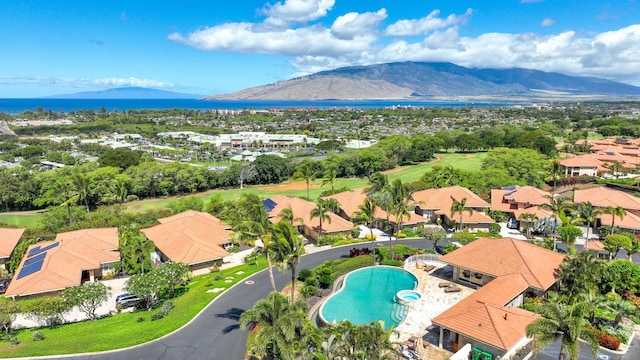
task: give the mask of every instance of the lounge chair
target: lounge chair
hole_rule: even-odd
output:
[[[460,292],[461,290],[461,288],[459,286],[455,285],[453,286],[448,287],[443,290],[447,293]]]
[[[422,269],[426,272],[430,272],[432,271],[437,267],[433,265],[429,265],[423,268],[425,269]]]
[[[453,284],[449,282],[441,282],[437,285],[441,288],[447,288],[452,286]]]

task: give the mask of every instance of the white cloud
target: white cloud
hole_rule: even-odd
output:
[[[354,39],[359,35],[364,33],[375,32],[377,28],[387,16],[386,9],[382,9],[374,13],[370,12],[361,14],[354,12],[349,13],[339,17],[336,19],[331,27],[331,31],[333,35],[340,39],[347,40]]]
[[[545,26],[550,26],[555,24],[555,20],[554,20],[551,18],[545,18],[541,23],[541,25],[547,27]]]
[[[286,26],[292,23],[306,23],[320,18],[326,16],[328,11],[330,11],[335,3],[335,0],[286,0],[283,2],[278,2],[274,4],[268,4],[263,7],[262,13],[268,16],[264,23],[275,26]]]
[[[433,10],[430,14],[425,17],[420,19],[400,20],[388,27],[385,31],[385,35],[396,36],[404,36],[423,35],[434,31],[453,26],[464,25],[472,14],[472,9],[468,9],[465,13],[460,16],[453,14],[450,15],[446,18],[439,18],[440,10]]]
[[[147,79],[140,79],[132,77],[126,78],[109,78],[87,79],[57,78],[31,77],[33,78],[23,77],[0,77],[0,84],[14,85],[19,84],[29,84],[55,86],[66,86],[80,88],[97,88],[128,87],[128,86],[151,88],[169,88],[174,86],[173,83]]]
[[[289,0],[265,7],[266,20],[258,23],[226,23],[200,29],[188,34],[173,33],[168,36],[170,40],[202,50],[283,55],[288,56],[297,76],[340,67],[400,61],[445,61],[468,67],[489,68],[503,68],[518,67],[565,73],[572,75],[597,76],[640,85],[640,24],[598,34],[569,31],[548,35],[532,33],[486,33],[473,37],[460,35],[460,31],[474,13],[471,8],[462,14],[450,14],[445,17],[436,9],[423,18],[399,20],[387,26],[383,22],[388,18],[387,9],[362,13],[352,12],[338,15],[329,28],[320,21],[297,27],[290,26],[283,28],[275,27],[278,18],[281,24],[319,19],[333,7],[334,0]],[[553,19],[545,19],[543,25],[552,23]]]

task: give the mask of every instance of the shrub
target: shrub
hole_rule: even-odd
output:
[[[363,255],[369,255],[371,254],[371,250],[368,248],[352,248],[349,252],[349,257],[351,258]]]
[[[384,260],[380,263],[383,265],[398,267],[402,267],[404,265],[404,261],[400,260]]]
[[[618,294],[612,291],[605,294],[605,296],[606,300],[610,302],[620,301],[621,300],[621,296]]]
[[[161,319],[167,316],[169,313],[174,307],[175,306],[173,302],[169,301],[168,301],[164,303],[159,311],[151,316],[151,321],[153,321]]]
[[[497,234],[500,232],[501,228],[500,224],[495,223],[491,223],[489,227],[489,230],[491,234]]]
[[[458,231],[452,235],[452,240],[455,241],[459,242],[464,245],[465,245],[475,240],[476,236],[475,234],[470,232],[467,228],[462,231]]]
[[[606,334],[602,332],[597,332],[597,336],[599,344],[604,347],[611,350],[616,350],[619,348],[621,341],[616,337]]]
[[[358,238],[354,239],[348,239],[336,241],[336,242],[331,245],[334,247],[335,247],[339,246],[365,242],[367,241],[366,239]]]
[[[370,241],[373,240],[374,240],[378,237],[374,234],[369,233],[364,236],[365,239]]]
[[[394,236],[398,238],[405,238],[408,236],[403,232],[397,232],[399,233],[394,233]]]
[[[19,345],[20,343],[19,339],[14,335],[10,335],[7,339],[12,345]]]
[[[332,268],[329,267],[324,265],[321,265],[321,266],[315,269],[316,275],[317,275],[317,279],[321,288],[326,289],[330,287],[333,283],[334,279],[333,272]]]
[[[317,295],[318,291],[317,287],[312,285],[305,285],[300,291],[301,293],[305,298]]]
[[[402,231],[402,233],[406,234],[407,237],[415,237],[416,235],[416,233],[413,228],[404,228]]]
[[[340,276],[348,273],[351,271],[364,267],[371,266],[372,262],[371,256],[364,255],[348,259],[342,262],[337,263],[332,267],[334,279]]]
[[[138,323],[146,321],[145,320],[145,318],[143,317],[138,317],[136,320]]]
[[[240,248],[239,247],[234,245],[234,246],[229,247],[227,250],[229,253],[236,253],[240,252]]]
[[[309,278],[314,276],[313,271],[307,268],[303,268],[298,272],[297,279],[304,282]]]
[[[40,341],[44,340],[44,335],[41,330],[37,330],[32,333],[32,337],[33,341]]]
[[[342,234],[333,234],[329,235],[322,235],[318,241],[318,245],[322,246],[327,245],[332,245],[337,242],[339,241],[348,240],[352,240],[352,238],[350,235]]]
[[[399,244],[395,246],[395,251],[394,255],[397,260],[402,260],[411,255],[418,253],[418,249],[404,245]],[[382,256],[382,260],[390,258],[390,247],[380,247],[375,250]]]
[[[358,226],[354,226],[351,230],[351,235],[354,239],[359,237],[360,233],[361,232],[359,227]]]

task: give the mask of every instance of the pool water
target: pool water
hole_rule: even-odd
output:
[[[399,290],[413,290],[417,285],[417,278],[412,274],[402,269],[383,266],[376,266],[355,270],[345,276],[341,289],[329,297],[322,306],[319,313],[321,319],[327,323],[338,322],[345,320],[357,325],[367,324],[379,320],[383,320],[386,328],[395,327],[403,321],[408,309],[394,300]]]

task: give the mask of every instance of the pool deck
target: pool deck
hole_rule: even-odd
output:
[[[433,271],[429,272],[425,272],[422,268],[416,268],[416,266],[411,266],[405,269],[415,275],[418,280],[418,285],[415,290],[421,294],[422,298],[411,303],[408,307],[408,312],[406,318],[396,329],[399,338],[392,337],[393,342],[397,341],[401,343],[413,336],[423,339],[424,345],[433,344],[424,350],[429,353],[422,356],[431,359],[442,359],[453,354],[443,349],[438,349],[438,340],[439,330],[432,328],[431,319],[440,314],[471,294],[475,291],[475,289],[456,283],[455,284],[462,290],[459,292],[445,293],[445,288],[438,287],[440,283],[449,282],[453,284],[451,268],[443,265],[445,264],[433,264],[438,267]]]

